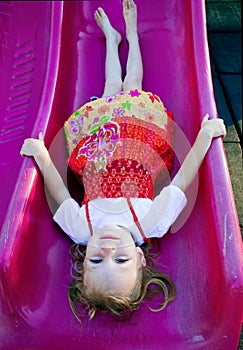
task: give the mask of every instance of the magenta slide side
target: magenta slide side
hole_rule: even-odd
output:
[[[46,143],[65,181],[74,183],[70,191],[76,186],[66,168],[66,148],[62,126],[67,117],[93,95],[100,96],[104,85],[105,42],[101,31],[96,25],[93,14],[99,5],[107,12],[113,25],[123,36],[120,53],[124,74],[128,46],[126,40],[121,0],[105,0],[101,1],[0,1],[1,50],[0,55],[0,172],[1,176],[0,249],[0,350],[37,349],[59,349],[112,350],[116,349],[165,350],[223,350],[236,350],[240,333],[243,311],[242,241],[222,139],[215,139],[197,177],[187,192],[188,204],[168,234],[160,242],[160,254],[158,262],[173,279],[177,287],[177,298],[161,313],[153,313],[147,308],[157,302],[146,301],[128,321],[121,323],[108,314],[99,314],[91,321],[84,317],[82,324],[78,323],[68,305],[67,292],[70,281],[70,261],[69,250],[71,242],[61,231],[51,218],[55,207],[44,188],[42,178],[32,158],[22,158],[19,153],[23,140],[28,137],[37,137],[41,130],[44,134]],[[169,110],[173,112],[176,121],[175,140],[176,159],[173,170],[174,174],[195,138],[203,116],[208,112],[211,118],[218,117],[214,99],[207,39],[205,5],[203,0],[137,0],[138,12],[138,25],[144,69],[144,89],[159,95]]]

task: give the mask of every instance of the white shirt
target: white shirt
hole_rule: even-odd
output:
[[[184,192],[179,187],[172,185],[163,188],[159,195],[155,197],[153,201],[147,198],[132,198],[131,203],[141,226],[147,238],[151,238],[156,237],[161,238],[169,229],[184,208],[187,202]],[[140,245],[144,242],[139,230],[135,223],[127,202],[126,198],[99,198],[90,201],[88,205],[90,218],[94,234],[103,226],[107,224],[113,224],[122,226],[127,228],[133,236],[136,243]],[[55,214],[53,219],[62,229],[75,243],[79,243],[86,246],[90,237],[90,232],[86,216],[85,205],[81,206],[73,199],[69,198],[62,203]]]

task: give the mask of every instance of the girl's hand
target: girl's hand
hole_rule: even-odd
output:
[[[209,120],[209,114],[206,114],[203,119],[201,125],[201,129],[200,131],[205,133],[212,138],[219,137],[225,137],[226,135],[226,130],[225,125],[223,119],[218,119],[220,118]]]
[[[182,164],[181,167],[175,176],[171,183],[172,184],[178,187],[184,192],[192,182],[198,172],[199,168],[207,153],[211,145],[213,138],[218,137],[226,137],[226,130],[223,119],[215,119],[209,120],[209,116],[210,115],[206,114],[203,119],[201,124],[201,128],[191,149]]]
[[[31,138],[25,139],[20,152],[21,156],[33,156],[34,158],[38,156],[46,155],[48,152],[44,144],[44,141],[42,132],[40,132],[38,138],[38,139]]]
[[[38,135],[38,139],[32,138],[27,138],[24,142],[21,149],[20,154],[23,156],[30,156],[34,157],[35,161],[38,166],[41,173],[44,179],[46,185],[51,195],[59,206],[67,199],[71,198],[68,190],[63,181],[63,180],[51,159],[48,151],[44,144],[43,136],[42,132]]]

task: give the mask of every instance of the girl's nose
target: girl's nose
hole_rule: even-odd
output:
[[[115,247],[109,246],[105,246],[101,248],[104,254],[110,254],[114,252],[115,251]]]

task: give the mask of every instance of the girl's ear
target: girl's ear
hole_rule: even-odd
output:
[[[140,247],[136,247],[137,252],[138,256],[138,259],[142,266],[146,266],[146,260],[143,252],[141,248]]]

